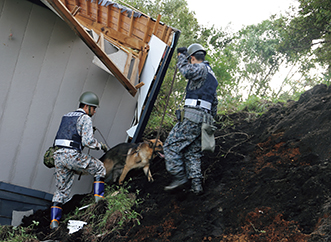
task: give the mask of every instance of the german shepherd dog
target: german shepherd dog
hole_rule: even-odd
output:
[[[138,143],[121,143],[108,150],[100,159],[104,164],[106,171],[105,182],[110,184],[115,183],[118,179],[118,182],[121,186],[127,174],[131,169],[142,168],[144,172],[147,177],[149,182],[154,182],[151,172],[149,168],[150,164],[150,160],[152,160],[158,155],[162,158],[164,157],[163,152],[163,143],[159,140],[154,139]]]

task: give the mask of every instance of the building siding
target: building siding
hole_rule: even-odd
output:
[[[85,91],[93,91],[100,97],[100,107],[93,119],[94,125],[101,131],[109,146],[113,146],[120,142],[125,142],[127,137],[126,130],[130,128],[134,113],[137,97],[132,97],[122,85],[111,75],[93,64],[93,53],[70,29],[59,17],[49,10],[24,0],[0,0],[0,128],[0,181],[11,184],[50,193],[54,193],[53,169],[46,168],[42,163],[43,154],[52,143],[60,122],[62,115],[77,108],[80,94]],[[92,190],[92,178],[87,176],[74,183],[73,193],[85,193]],[[97,157],[101,157],[102,151],[91,151],[91,154]],[[96,136],[100,141],[104,141],[97,132]]]

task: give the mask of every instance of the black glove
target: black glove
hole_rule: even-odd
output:
[[[177,48],[177,53],[181,53],[185,55],[187,55],[187,48],[185,47],[179,47],[181,48]]]

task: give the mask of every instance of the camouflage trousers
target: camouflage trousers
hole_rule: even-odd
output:
[[[202,178],[201,169],[201,159],[202,155],[201,148],[201,123],[195,123],[185,118],[182,122],[178,122],[173,128],[169,134],[164,144],[164,151],[166,168],[169,173],[174,176],[181,172],[186,173],[188,179],[198,178]]]
[[[88,173],[95,177],[105,177],[106,173],[106,169],[101,161],[87,154],[80,153],[73,149],[67,149],[66,148],[57,150],[54,154],[55,172],[55,181],[56,189],[53,196],[52,202],[65,203],[69,199],[69,195],[73,184],[74,178],[74,174],[77,173],[83,172],[84,174]]]

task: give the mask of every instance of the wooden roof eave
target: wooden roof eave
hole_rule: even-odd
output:
[[[114,75],[120,82],[129,92],[133,97],[137,92],[136,87],[132,85],[130,81],[123,74],[108,56],[104,51],[94,40],[87,32],[84,28],[70,12],[62,2],[58,0],[46,0],[57,13],[69,26],[85,43],[103,63]]]
[[[102,32],[108,41],[112,43],[115,42],[125,43],[127,47],[141,51],[144,48],[145,44],[144,42],[137,39],[129,36],[110,28],[106,27],[103,25],[85,16],[79,14],[75,17],[79,22],[83,23],[84,27],[88,28],[89,29],[93,29],[99,36]]]

